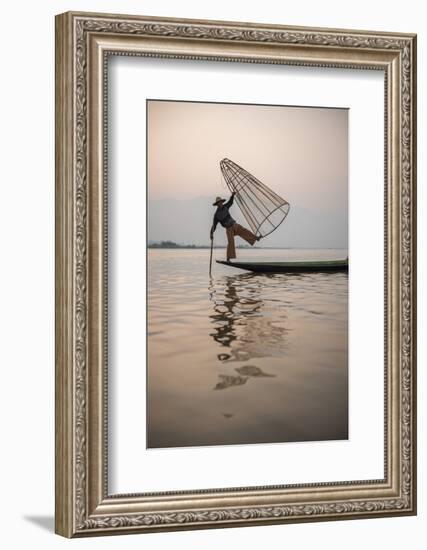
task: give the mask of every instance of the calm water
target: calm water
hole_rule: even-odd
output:
[[[348,277],[347,273],[325,274],[253,274],[214,263],[212,279],[208,276],[209,250],[149,250],[148,299],[148,447],[164,447],[348,439],[348,330]],[[237,250],[238,260],[271,260],[336,259],[346,257],[346,251],[330,250],[252,250]],[[225,250],[214,250],[214,256],[223,260]]]

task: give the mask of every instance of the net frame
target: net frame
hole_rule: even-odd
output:
[[[278,195],[249,172],[228,158],[225,158],[220,161],[220,169],[227,185],[230,191],[235,193],[235,199],[241,211],[252,231],[256,236],[265,237],[273,232],[284,220],[289,212],[290,204],[284,199]]]

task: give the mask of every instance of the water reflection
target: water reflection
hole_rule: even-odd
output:
[[[241,376],[227,375],[219,375],[220,380],[216,385],[214,389],[219,390],[226,389],[233,386],[237,386],[245,384],[248,379],[248,377]]]
[[[156,448],[308,441],[340,440],[348,438],[348,356],[347,351],[348,317],[347,302],[348,274],[276,274],[271,276],[234,272],[225,266],[216,266],[215,278],[207,289],[206,250],[182,251],[151,250],[149,260],[148,317],[147,446]],[[280,261],[285,252],[268,250],[272,260]],[[313,257],[314,251],[303,251],[295,260]],[[255,261],[263,251],[251,250]],[[288,251],[292,259],[296,252]]]
[[[243,274],[235,276],[228,276],[212,280],[209,289],[210,299],[213,306],[213,312],[209,317],[215,330],[209,334],[224,349],[216,355],[222,364],[228,364],[238,362],[244,362],[258,358],[283,356],[286,346],[286,329],[282,326],[286,313],[276,302],[273,297],[268,295],[268,286],[264,277],[260,279],[259,275],[249,274]],[[251,378],[276,376],[265,372],[256,365],[246,365],[233,369],[238,373],[220,374],[219,381],[214,389],[218,390],[243,385]]]
[[[275,377],[276,375],[266,373],[262,371],[259,367],[250,365],[237,368],[233,369],[239,373],[239,376],[233,375],[219,375],[220,380],[215,387],[216,390],[229,388],[230,387],[244,384],[251,377]]]

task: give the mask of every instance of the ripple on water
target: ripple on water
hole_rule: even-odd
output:
[[[333,439],[347,438],[347,320],[348,278],[346,274],[291,274],[257,275],[215,265],[213,277],[209,280],[207,251],[159,251],[149,252],[148,291],[148,393],[149,443],[151,447]],[[273,255],[284,251],[267,251]],[[341,252],[333,252],[339,257],[343,257]]]

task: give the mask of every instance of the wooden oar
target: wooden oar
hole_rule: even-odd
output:
[[[213,246],[213,236],[211,239],[210,257],[209,276],[211,276],[212,266],[212,262]]]

